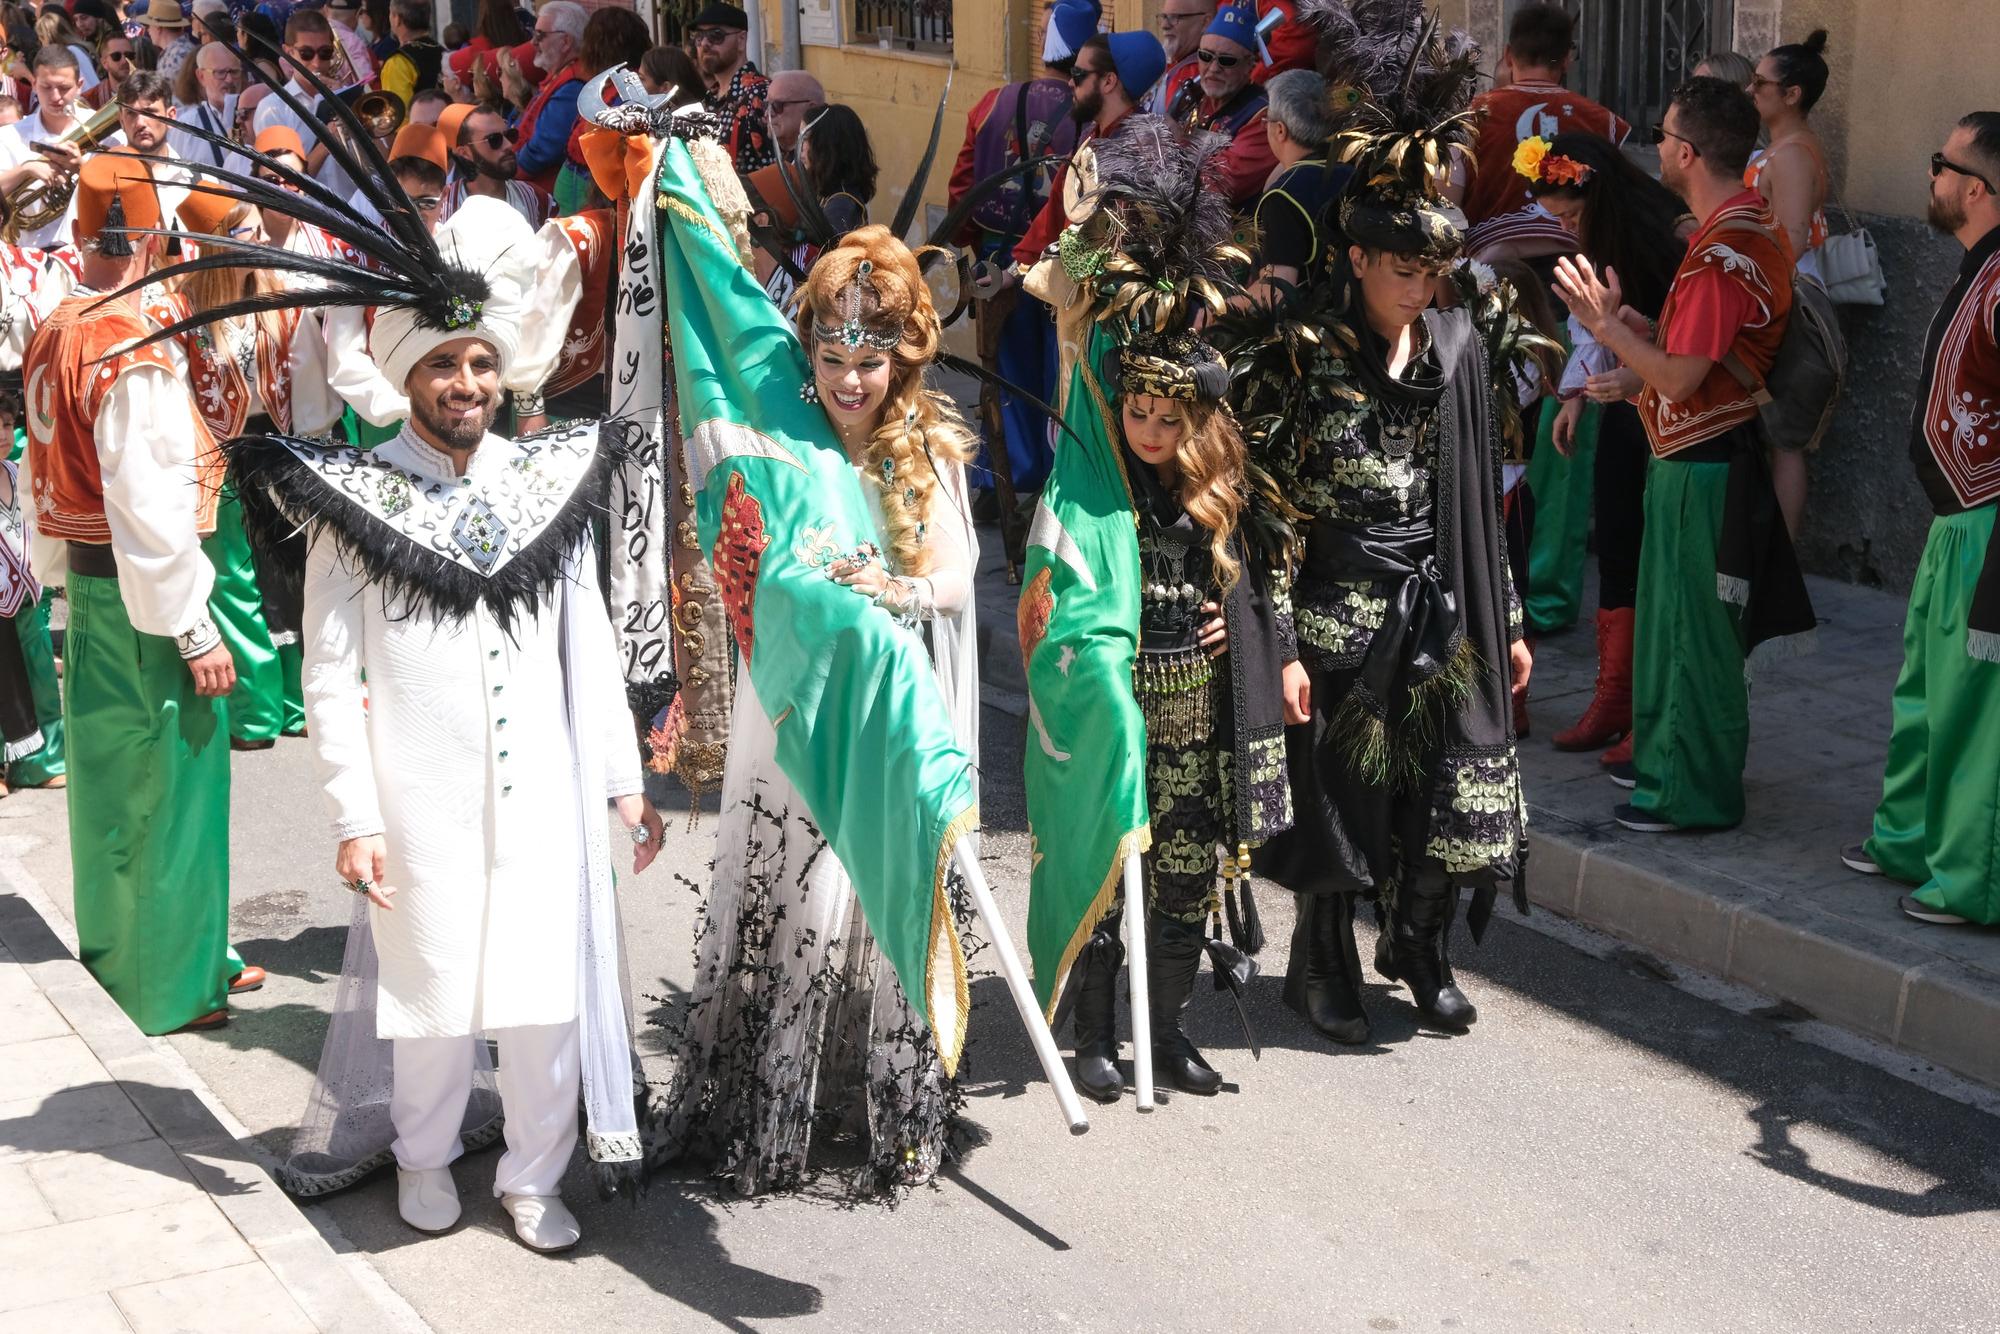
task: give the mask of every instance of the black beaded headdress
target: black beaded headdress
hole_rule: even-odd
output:
[[[1478,74],[1478,49],[1460,29],[1445,30],[1421,0],[1301,0],[1300,17],[1319,32],[1318,62],[1335,107],[1347,120],[1329,147],[1334,160],[1352,165],[1353,173],[1337,209],[1341,230],[1352,243],[1445,264],[1457,258],[1464,247],[1464,214],[1441,193],[1456,150],[1469,146],[1477,119],[1470,106]]]

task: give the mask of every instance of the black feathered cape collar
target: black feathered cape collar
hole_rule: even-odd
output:
[[[449,458],[420,442],[409,429],[372,451],[278,436],[242,436],[227,444],[230,479],[241,501],[247,532],[265,567],[287,580],[303,582],[305,545],[293,537],[327,535],[405,613],[461,620],[483,605],[505,630],[523,613],[532,614],[562,575],[563,558],[588,534],[593,516],[603,512],[609,477],[622,453],[623,433],[611,422],[566,425],[513,441],[490,435],[476,452],[464,478],[453,475]]]

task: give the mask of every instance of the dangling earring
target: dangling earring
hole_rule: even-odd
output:
[[[813,404],[817,404],[821,401],[817,388],[816,377],[809,373],[800,386],[799,396],[802,401]]]

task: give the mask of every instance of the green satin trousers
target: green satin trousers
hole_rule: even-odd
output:
[[[1888,876],[1917,886],[1918,901],[1985,925],[2000,925],[2000,665],[1971,658],[1966,653],[1967,620],[1973,594],[1995,528],[1996,506],[1934,518],[1914,581],[1904,631],[1904,662],[1892,695],[1892,725],[1883,788],[1867,850]]]

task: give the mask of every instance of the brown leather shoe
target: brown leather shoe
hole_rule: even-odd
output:
[[[267,979],[266,971],[259,966],[247,965],[244,969],[230,979],[228,989],[230,994],[240,994],[260,989]]]
[[[218,1029],[227,1025],[230,1018],[228,1010],[224,1008],[199,1017],[182,1026],[177,1032],[198,1032]]]

